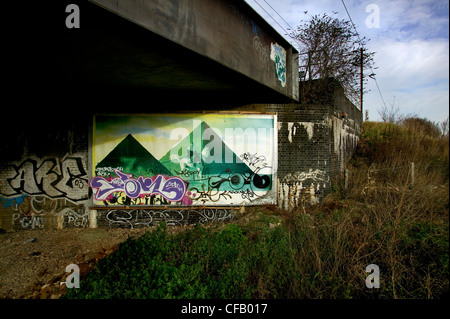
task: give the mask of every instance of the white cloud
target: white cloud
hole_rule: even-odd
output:
[[[439,39],[428,41],[419,39],[405,42],[387,39],[374,42],[370,46],[378,49],[375,57],[376,63],[379,67],[376,77],[385,101],[387,105],[391,104],[395,95],[396,103],[402,114],[416,114],[434,121],[443,121],[448,115],[448,107],[449,51],[448,42]],[[372,80],[368,87],[372,90],[365,98],[366,107],[371,109],[370,117],[374,120],[379,120],[376,110],[381,108],[383,104],[376,87]]]
[[[448,73],[449,63],[448,59],[449,53],[448,43],[441,40],[428,41],[419,39],[406,42],[394,41],[387,39],[383,41],[378,41],[370,44],[371,49],[378,51],[375,56],[376,62],[379,67],[379,74],[377,78],[395,86],[399,89],[404,89],[427,85],[434,82],[448,79]]]

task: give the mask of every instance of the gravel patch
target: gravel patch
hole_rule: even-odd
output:
[[[110,254],[119,248],[121,242],[125,241],[129,236],[138,237],[150,229],[98,229],[54,229],[8,232],[0,234],[0,298],[22,299],[37,298],[58,298],[63,292],[62,288],[60,293],[57,289],[68,274],[64,271],[69,264],[79,264],[81,275],[92,269],[94,264],[100,259]],[[49,289],[53,284],[54,288]]]

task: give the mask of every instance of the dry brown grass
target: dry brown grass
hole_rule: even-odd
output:
[[[298,287],[298,296],[313,298],[375,297],[380,298],[437,298],[448,294],[449,284],[448,256],[449,176],[448,166],[449,156],[448,137],[433,136],[407,127],[382,123],[367,123],[358,152],[349,166],[349,184],[345,189],[343,179],[336,181],[334,192],[318,205],[283,213],[285,223],[290,234],[297,234],[296,247],[299,260],[294,263],[299,272],[310,279]],[[381,289],[368,289],[365,285],[365,266],[376,263],[380,268]],[[411,179],[411,162],[414,162],[414,185]]]

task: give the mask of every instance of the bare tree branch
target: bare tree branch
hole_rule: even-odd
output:
[[[333,77],[338,80],[346,90],[346,94],[352,95],[360,90],[361,62],[363,62],[363,68],[372,70],[374,52],[369,52],[364,49],[362,56],[360,48],[364,47],[368,41],[365,37],[361,39],[352,26],[350,21],[333,18],[326,14],[310,16],[308,21],[301,21],[302,24],[298,26],[296,31],[291,33],[290,36],[296,38],[304,47],[300,53],[300,70],[305,81],[310,81],[320,79],[326,79]],[[302,95],[303,101],[316,98],[322,88],[316,83],[312,92],[313,85],[302,85],[305,90]],[[371,71],[370,74],[364,75],[364,82],[368,77],[375,76]]]

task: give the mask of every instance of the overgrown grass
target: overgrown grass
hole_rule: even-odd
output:
[[[409,117],[399,124],[364,122],[364,131],[356,153],[349,166],[349,184],[346,190],[341,180],[337,184],[336,191],[329,201],[337,201],[338,205],[348,204],[347,212],[353,210],[357,217],[358,225],[347,225],[351,231],[360,234],[360,239],[355,237],[351,239],[353,244],[360,242],[358,253],[366,263],[374,263],[379,265],[382,272],[382,289],[377,292],[381,296],[391,298],[432,298],[448,294],[449,286],[448,253],[449,219],[449,136],[440,136],[437,128],[431,122]],[[414,162],[414,176],[411,175],[411,162]]]
[[[64,298],[441,298],[449,294],[449,205],[448,138],[426,135],[398,125],[368,122],[365,126],[359,149],[349,168],[350,174],[349,185],[345,189],[342,181],[337,181],[335,191],[319,204],[287,211],[266,207],[248,209],[245,215],[231,224],[208,228],[199,225],[191,229],[172,235],[164,224],[136,239],[130,239],[123,243],[117,252],[100,261],[81,283],[81,288],[69,290]],[[366,268],[371,263],[380,267],[380,289],[368,289],[365,284]],[[415,183],[411,185],[409,163],[415,161]]]
[[[292,298],[439,298],[448,293],[448,224],[417,221],[413,223],[401,222],[396,226],[395,220],[378,218],[368,207],[336,207],[331,211],[324,205],[312,215],[290,214],[281,225],[270,228],[264,220],[267,214],[278,214],[268,211],[254,212],[261,219],[246,226],[231,224],[220,230],[199,226],[176,235],[168,234],[166,225],[161,225],[155,230],[137,239],[130,239],[123,243],[119,251],[100,261],[81,283],[81,288],[69,290],[66,298]],[[381,289],[367,289],[365,285],[365,266],[376,263],[380,267]]]

